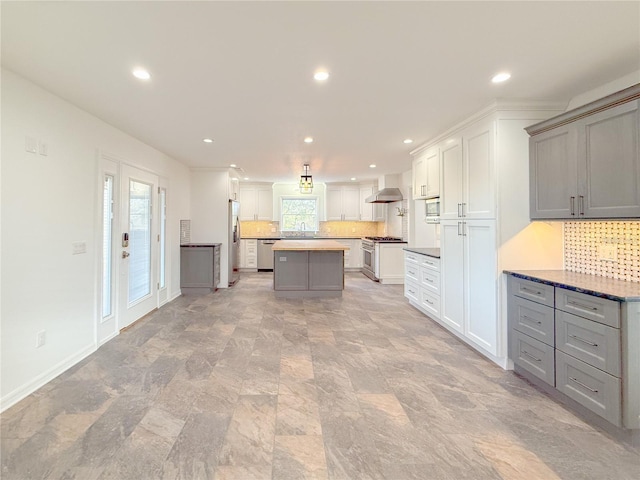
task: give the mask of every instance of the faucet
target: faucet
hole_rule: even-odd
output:
[[[301,235],[304,236],[306,235],[306,225],[304,221],[303,220],[300,224],[300,227]]]

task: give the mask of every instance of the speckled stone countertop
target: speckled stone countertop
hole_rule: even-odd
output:
[[[273,245],[272,250],[277,251],[291,251],[295,250],[324,251],[334,250],[343,251],[350,249],[334,240],[321,240],[317,239],[315,240],[279,240]]]
[[[410,247],[404,247],[403,251],[404,250],[420,254],[425,255],[436,258],[440,258],[440,248],[432,248]]]
[[[562,270],[506,270],[503,272],[517,277],[572,290],[617,301],[640,302],[640,283],[630,282],[598,276]]]

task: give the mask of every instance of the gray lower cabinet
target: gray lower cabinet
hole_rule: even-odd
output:
[[[283,290],[304,291],[309,289],[309,251],[276,251],[274,258],[274,290]]]
[[[181,246],[180,269],[180,285],[183,293],[196,292],[203,292],[207,290],[213,290],[217,289],[220,279],[220,244],[208,244],[206,245],[197,245]]]
[[[303,251],[287,250],[287,251],[274,251],[274,288],[276,296],[305,297],[341,296],[344,285],[344,254],[343,250],[333,251]]]
[[[519,373],[526,372],[542,380],[560,392],[618,427],[638,428],[638,394],[634,391],[639,361],[636,352],[638,345],[629,347],[629,335],[633,334],[624,324],[635,328],[633,322],[622,323],[627,318],[622,313],[621,303],[604,298],[517,277],[510,275],[508,279],[508,308],[510,357]]]
[[[309,251],[309,290],[343,290],[344,286],[344,256],[343,251]]]
[[[527,128],[530,137],[530,218],[537,219],[636,218],[640,216],[640,103],[637,99],[640,85],[636,85],[618,93]]]

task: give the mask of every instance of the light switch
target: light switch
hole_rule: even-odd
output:
[[[37,139],[27,136],[25,140],[25,150],[30,153],[37,153],[38,149],[38,144]]]
[[[617,246],[614,244],[602,244],[598,246],[598,257],[600,261],[617,262]]]
[[[48,154],[48,144],[42,140],[40,140],[38,144],[39,146],[39,154],[43,156],[47,156]]]
[[[86,253],[86,242],[73,242],[72,245],[72,255],[82,254]]]

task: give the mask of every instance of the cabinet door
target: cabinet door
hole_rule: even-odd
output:
[[[465,335],[492,355],[497,355],[497,334],[498,330],[496,304],[497,306],[497,291],[496,228],[495,221],[489,220],[482,221],[467,221],[463,226],[463,236],[465,244],[464,259],[465,283]]]
[[[639,101],[637,100],[590,116],[579,122],[578,157],[580,162],[578,166],[580,190],[578,208],[585,218],[640,217],[640,118]]]
[[[240,220],[245,221],[252,221],[257,219],[256,214],[256,190],[252,187],[241,187],[239,191],[240,213]]]
[[[422,199],[426,198],[427,192],[427,154],[423,152],[412,161],[413,190],[413,199]]]
[[[181,247],[181,264],[180,277],[181,281],[180,286],[185,288],[192,287],[213,287],[214,268],[213,247]]]
[[[558,127],[530,138],[530,219],[543,219],[560,218],[569,219],[577,216],[577,129],[575,123]]]
[[[349,268],[362,268],[363,262],[362,244],[361,240],[350,240],[350,246],[351,250],[349,252]]]
[[[246,246],[247,240],[245,240],[241,239],[239,243],[239,252],[240,256],[239,261],[239,268],[247,268],[246,250]]]
[[[494,150],[495,136],[495,129],[494,122],[490,122],[472,129],[463,134],[464,178],[464,195],[462,213],[465,218],[474,219],[494,219],[496,215],[495,208],[495,154]]]
[[[354,186],[355,187],[343,187],[342,192],[342,208],[343,220],[355,221],[360,219],[360,193],[358,187]]]
[[[327,187],[326,194],[326,203],[327,219],[328,221],[337,220],[342,220],[342,189],[339,187]]]
[[[375,204],[365,202],[365,199],[373,194],[373,186],[361,186],[359,190],[360,200],[359,199],[360,211],[360,221],[373,221],[373,213]]]
[[[268,187],[259,187],[256,191],[255,199],[256,203],[255,211],[258,220],[270,221],[273,220],[273,192],[272,188]],[[242,203],[241,206],[242,209]]]
[[[455,219],[459,218],[463,201],[463,169],[462,146],[459,139],[448,140],[441,149],[442,180],[441,203],[441,219]]]
[[[440,153],[438,148],[434,148],[427,153],[425,162],[426,164],[426,198],[432,198],[440,196]]]
[[[441,226],[441,275],[442,287],[441,310],[441,320],[455,331],[463,333],[464,317],[464,280],[464,244],[461,232],[462,222],[458,221],[442,221]]]

